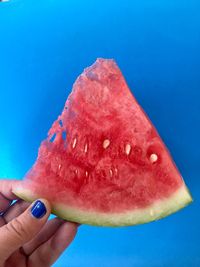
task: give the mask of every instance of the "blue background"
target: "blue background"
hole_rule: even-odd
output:
[[[103,0],[99,1],[51,0],[12,0],[0,4],[0,177],[12,177],[21,178],[34,162],[40,142],[44,139],[51,124],[61,111],[75,79],[85,67],[93,63],[97,57],[115,58],[136,97],[154,123],[170,150],[194,198],[194,203],[185,209],[165,219],[145,225],[115,229],[81,226],[77,238],[54,266],[83,267],[105,267],[109,266],[122,267],[150,267],[179,266],[196,267],[200,266],[200,179],[199,175],[200,155],[200,42],[200,0],[195,0],[139,0],[131,1]]]

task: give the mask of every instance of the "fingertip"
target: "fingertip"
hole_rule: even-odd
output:
[[[58,230],[52,238],[51,242],[51,246],[55,249],[56,253],[60,254],[61,252],[65,250],[74,239],[77,233],[77,231],[78,227],[76,223],[66,221],[60,226]]]
[[[66,222],[72,226],[70,227],[72,227],[77,229],[81,224],[74,222]]]
[[[75,235],[78,229],[79,224],[78,226],[78,224],[74,222],[70,222],[66,221],[67,222],[64,222],[62,226],[63,228],[63,232],[70,233],[71,235]]]
[[[37,199],[40,201],[45,205],[47,212],[48,213],[50,214],[51,212],[51,206],[50,202],[46,199],[40,198],[42,199]]]
[[[37,219],[47,219],[49,216],[51,212],[51,206],[48,200],[44,199],[37,199],[37,200],[33,202],[29,208],[29,212],[31,213],[32,217],[36,218]]]
[[[8,180],[4,179],[0,181],[0,191],[3,196],[9,200],[13,200],[18,199],[18,195],[17,197],[13,190],[20,182],[21,181],[13,180]]]

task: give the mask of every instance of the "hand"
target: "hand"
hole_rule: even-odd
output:
[[[49,267],[54,263],[63,251],[67,248],[74,238],[76,234],[78,225],[75,223],[67,222],[57,218],[47,221],[51,211],[50,203],[44,199],[37,200],[31,205],[24,201],[18,199],[12,192],[12,188],[17,185],[18,181],[12,181],[0,180],[0,267]],[[12,200],[18,200],[12,205],[11,206]]]

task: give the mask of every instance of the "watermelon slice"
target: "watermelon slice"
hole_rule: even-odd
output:
[[[184,207],[192,201],[191,197],[181,176],[166,147],[152,124],[130,91],[119,69],[114,60],[102,59],[97,59],[97,61],[80,75],[73,86],[73,90],[66,102],[63,112],[53,124],[49,131],[47,139],[43,141],[40,147],[37,160],[32,168],[27,174],[23,182],[13,191],[20,197],[28,201],[32,201],[40,197],[48,199],[51,203],[55,214],[67,220],[93,225],[118,226],[139,224],[149,222],[166,216]]]

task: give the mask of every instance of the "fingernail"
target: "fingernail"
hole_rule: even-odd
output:
[[[43,203],[39,200],[37,200],[33,206],[31,210],[32,215],[36,218],[39,219],[43,217],[46,213],[47,211],[45,206],[44,203]]]

